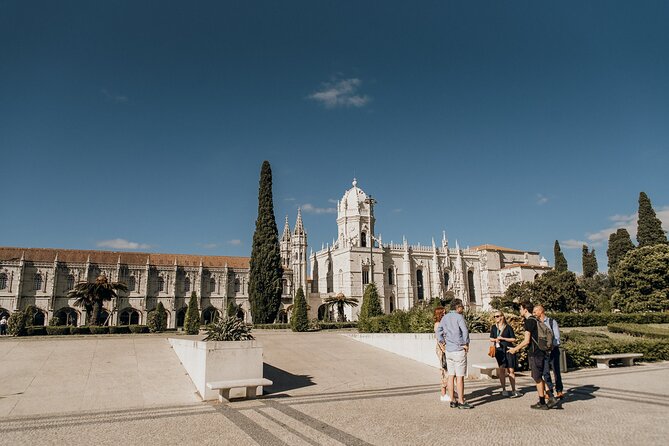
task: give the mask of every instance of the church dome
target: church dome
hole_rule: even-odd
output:
[[[355,177],[352,183],[352,187],[344,193],[343,197],[340,203],[340,211],[357,211],[367,207],[364,201],[368,198],[366,193],[361,189],[357,187],[357,181]]]

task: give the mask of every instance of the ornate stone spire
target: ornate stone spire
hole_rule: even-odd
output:
[[[301,212],[301,208],[298,207],[298,210],[296,224],[294,232],[295,235],[304,235],[305,233],[302,220]]]
[[[291,237],[291,233],[289,225],[288,217],[286,214],[284,228],[281,240],[284,241],[290,241]]]

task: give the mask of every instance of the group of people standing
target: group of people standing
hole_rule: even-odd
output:
[[[525,301],[520,303],[520,313],[524,320],[525,335],[523,341],[515,347],[516,336],[512,327],[508,324],[504,313],[498,310],[494,314],[495,322],[491,328],[490,341],[494,348],[494,354],[498,367],[498,375],[502,389],[502,395],[514,398],[523,396],[516,388],[515,370],[517,366],[517,352],[522,349],[528,347],[528,358],[532,377],[535,382],[539,401],[529,407],[536,409],[548,409],[557,405],[558,400],[564,397],[563,388],[560,371],[560,356],[559,352],[560,334],[557,322],[546,316],[544,307]],[[437,339],[437,355],[442,365],[441,372],[441,401],[450,403],[450,408],[469,409],[474,407],[464,400],[464,380],[467,370],[467,356],[470,340],[466,322],[463,315],[464,305],[460,299],[454,299],[450,306],[450,310],[447,314],[442,306],[434,309],[434,328]],[[540,326],[537,324],[542,324],[549,329],[541,331],[553,337],[548,351],[544,346],[545,342],[540,343]],[[507,376],[512,392],[506,390]],[[551,369],[554,373],[555,385],[551,377]]]

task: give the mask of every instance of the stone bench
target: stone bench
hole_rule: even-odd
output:
[[[640,358],[644,355],[640,353],[622,353],[618,354],[611,354],[595,355],[591,355],[590,358],[597,360],[597,368],[604,369],[609,369],[609,361],[616,359],[623,359],[623,366],[632,366],[634,358]]]
[[[246,398],[255,398],[257,393],[257,388],[261,386],[270,386],[274,383],[271,380],[263,378],[253,378],[247,379],[232,380],[209,382],[206,384],[209,389],[219,391],[219,402],[230,401],[230,390],[234,388],[246,388]]]
[[[497,378],[497,371],[498,367],[497,363],[488,363],[486,364],[472,364],[472,368],[478,369],[480,371],[481,377],[485,376],[486,379],[491,378]]]

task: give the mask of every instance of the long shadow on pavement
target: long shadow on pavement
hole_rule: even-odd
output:
[[[266,389],[270,391],[266,394],[273,394],[315,385],[311,376],[305,375],[296,375],[275,367],[267,363],[263,363],[263,375],[264,377],[273,381],[273,385]]]

